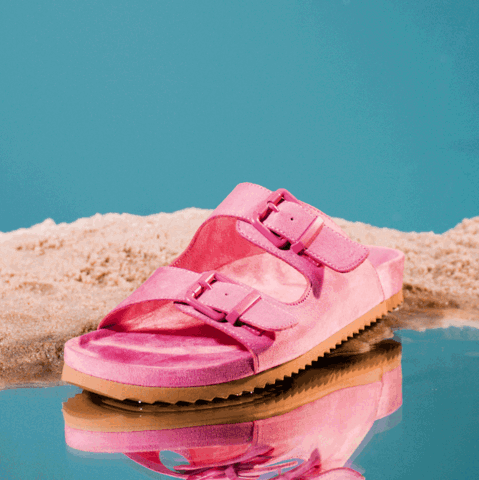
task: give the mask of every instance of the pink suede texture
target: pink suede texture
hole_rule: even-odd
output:
[[[81,450],[100,452],[119,452],[127,454],[132,460],[155,471],[183,479],[209,478],[208,473],[225,473],[227,467],[254,477],[271,470],[273,465],[294,466],[289,477],[284,471],[285,478],[292,480],[299,477],[307,471],[322,479],[359,478],[357,472],[345,467],[349,459],[364,439],[376,420],[397,410],[402,404],[402,378],[400,365],[392,370],[369,363],[364,368],[371,371],[377,368],[384,369],[381,380],[349,387],[338,385],[334,391],[287,413],[264,419],[236,424],[210,425],[174,429],[119,432],[104,432],[80,430],[65,425],[65,436],[68,446]],[[184,456],[189,462],[188,466],[178,467],[176,472],[166,469],[159,459],[159,452],[163,450],[174,451]],[[291,391],[291,395],[310,395],[301,388],[298,392]],[[162,414],[144,413],[155,417]],[[302,459],[300,463],[290,459]],[[213,478],[225,478],[220,475]],[[192,477],[195,473],[200,477]]]
[[[205,290],[201,295],[201,303],[218,311],[229,312],[236,306],[249,294],[254,292],[259,294],[261,299],[245,312],[241,317],[243,322],[258,329],[269,331],[279,331],[293,327],[298,323],[294,316],[284,311],[282,307],[282,303],[275,300],[262,292],[258,292],[248,286],[238,284],[223,275],[224,281],[218,281],[214,283],[214,287]],[[136,318],[128,315],[132,305],[137,305],[141,307],[144,302],[171,301],[185,303],[188,289],[196,284],[201,276],[187,270],[173,267],[161,267],[138,289],[109,314],[105,318],[101,323],[99,328],[110,327],[114,325],[121,325],[126,326],[126,322],[122,321],[123,315],[127,313],[127,318],[130,323]]]
[[[298,240],[317,216],[321,217],[324,221],[324,225],[316,238],[305,253],[314,259],[338,271],[345,272],[355,268],[369,255],[366,247],[350,240],[329,217],[312,207],[301,202],[297,203],[284,201],[277,206],[278,212],[270,214],[263,222],[267,227],[286,238],[292,243]],[[225,217],[235,218],[251,225],[255,223],[258,217],[258,212],[265,203],[272,192],[257,185],[245,183],[237,186],[231,193],[215,210],[206,222]],[[173,265],[195,270],[195,258],[191,258],[192,248],[200,234],[202,227],[201,227],[186,252]],[[273,254],[275,249],[269,241],[266,245],[266,250]]]
[[[212,378],[224,382],[254,374],[254,368],[251,354],[236,344],[233,340],[208,326],[202,326],[193,330],[187,329],[177,332],[166,333],[118,332],[107,329],[92,332],[81,337],[70,340],[68,354],[64,360],[79,370],[97,377],[126,384],[181,386],[185,385],[209,385]]]
[[[403,279],[404,261],[405,257],[404,253],[397,250],[389,249],[382,247],[369,247],[370,251],[375,253],[378,258],[375,267],[378,273],[383,289],[386,298],[389,298],[402,290]]]
[[[315,238],[309,247],[305,250],[305,254],[311,257],[319,263],[322,263],[332,269],[341,272],[346,272],[355,268],[363,262],[368,255],[368,249],[333,230],[327,225],[323,225]],[[302,235],[313,221],[315,217],[300,205],[290,202],[283,202],[277,207],[279,211],[270,215],[263,223],[272,230],[287,239],[292,243],[300,239]]]
[[[285,200],[278,204],[263,223],[293,243],[300,238],[318,215],[324,222],[310,246],[303,253],[276,247],[253,225],[271,191],[256,185],[240,183],[199,229],[185,252],[169,267],[161,267],[142,285],[103,319],[98,330],[67,342],[65,346],[65,363],[76,370],[101,378],[126,384],[159,387],[188,387],[217,384],[246,377],[291,360],[305,353],[401,289],[404,256],[401,252],[381,247],[365,247],[349,239],[328,216],[308,205]],[[261,298],[240,316],[238,324],[215,320],[187,303],[187,295],[206,271],[222,272],[218,280],[202,292],[198,300],[201,304],[227,314],[236,308],[249,294],[258,294]]]

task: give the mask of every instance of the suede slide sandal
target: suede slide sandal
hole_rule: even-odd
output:
[[[286,190],[271,191],[258,185],[244,183],[238,185],[199,228],[186,250],[169,266],[158,268],[151,277],[103,319],[97,330],[70,340],[65,344],[63,380],[92,392],[120,400],[175,403],[228,397],[261,388],[296,373],[393,309],[401,303],[404,254],[396,249],[362,245],[353,241],[324,213],[298,200]]]

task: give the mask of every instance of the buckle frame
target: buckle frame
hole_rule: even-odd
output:
[[[263,222],[270,213],[279,211],[277,207],[283,199],[284,200],[291,201],[295,203],[300,203],[290,192],[283,188],[271,193],[265,201],[266,204],[263,208],[259,207],[255,215],[252,225],[277,248],[282,248],[287,244],[289,240],[276,234],[265,226]]]
[[[217,321],[222,321],[226,316],[225,312],[220,312],[200,302],[198,299],[206,290],[212,289],[212,284],[216,281],[224,281],[228,283],[231,283],[228,278],[216,272],[209,273],[207,272],[202,274],[200,278],[190,287],[188,289],[185,296],[186,303],[210,318]]]
[[[260,295],[254,291],[250,293],[228,313],[222,312],[200,302],[198,299],[206,290],[211,290],[213,284],[217,281],[222,281],[226,283],[233,283],[229,278],[217,272],[207,272],[202,274],[200,278],[186,291],[185,302],[201,313],[214,320],[220,322],[228,322],[234,326],[237,321],[241,316],[261,299]]]

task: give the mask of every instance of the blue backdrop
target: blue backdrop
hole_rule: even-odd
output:
[[[0,14],[0,232],[26,227],[50,217],[59,222],[106,212],[126,212],[143,215],[189,207],[214,208],[239,181],[252,181],[273,189],[283,187],[331,215],[406,230],[443,232],[467,217],[479,216],[479,5],[476,1],[432,0],[372,1],[365,0],[279,1],[50,1],[19,1],[2,3]]]

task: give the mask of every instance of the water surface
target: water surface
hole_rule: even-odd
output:
[[[262,464],[257,476],[263,480],[289,471],[292,478],[307,466],[327,462],[328,437],[337,451],[357,445],[345,461],[345,466],[362,473],[368,480],[383,479],[473,479],[479,469],[478,443],[479,437],[479,329],[450,327],[422,332],[404,330],[396,333],[396,339],[402,343],[402,384],[400,390],[392,390],[390,397],[398,399],[402,388],[402,407],[392,403],[395,412],[374,422],[368,410],[372,401],[380,402],[384,391],[375,387],[374,377],[367,381],[365,374],[375,376],[384,356],[373,365],[370,360],[359,369],[350,369],[343,376],[346,380],[343,386],[319,369],[313,374],[324,379],[315,383],[312,372],[296,390],[287,395],[276,392],[270,393],[280,399],[272,403],[266,398],[247,408],[243,421],[225,429],[220,424],[199,440],[206,446],[211,439],[217,464],[225,451],[217,448],[225,442],[218,432],[229,431],[230,458],[239,459],[235,467],[239,473],[247,462],[236,449],[251,440],[246,429],[259,422],[270,425],[269,433],[262,434],[263,441],[275,445],[276,452],[283,449],[277,470],[265,471],[265,466],[275,463],[273,459]],[[65,422],[62,410],[63,403],[79,394],[81,390],[72,386],[25,388],[0,391],[1,430],[0,435],[0,479],[75,479],[126,478],[130,479],[163,478],[168,476],[148,469],[117,451],[130,448],[131,433],[118,432],[107,438],[120,438],[119,444],[98,442],[98,432],[92,432],[90,447],[88,435],[81,437],[83,448],[96,449],[97,453],[81,451],[68,446],[65,441]],[[201,461],[210,467],[213,459],[205,460],[207,448],[201,449],[202,460],[188,458],[188,448],[198,439],[180,435],[175,448],[164,449],[158,456],[172,476],[180,476],[174,472],[175,465]],[[165,425],[174,430],[174,422],[184,422],[182,432],[191,431],[190,425],[216,415],[217,409],[210,413],[190,413],[188,419],[174,415],[165,420],[155,438],[165,439],[161,430]],[[292,443],[292,456],[288,458],[287,446],[278,447],[282,440],[291,437],[294,431],[303,438]],[[266,419],[269,402],[284,410],[271,419]],[[149,451],[161,450],[165,443],[162,439],[158,445],[150,445]],[[314,452],[315,440],[319,446],[317,450],[323,457],[316,462]],[[154,422],[166,413],[164,408],[152,416]],[[148,422],[148,414],[141,414],[136,423]],[[275,433],[280,418],[290,419]],[[312,429],[306,433],[304,418],[308,419]],[[258,417],[257,422],[246,417],[254,412]],[[239,407],[223,408],[228,415]],[[181,437],[191,444],[181,446]],[[256,460],[266,453],[257,451]],[[119,408],[109,405],[109,409],[116,412]],[[303,446],[304,458],[298,457]],[[117,453],[98,452],[111,449]],[[196,474],[204,475],[196,466]],[[390,355],[388,361],[397,361]],[[327,427],[331,433],[326,436]]]

